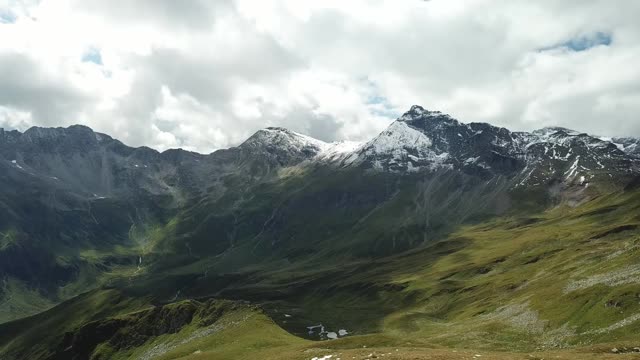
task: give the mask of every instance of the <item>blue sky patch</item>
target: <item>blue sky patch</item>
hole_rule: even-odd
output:
[[[366,103],[369,105],[375,105],[371,107],[371,112],[376,115],[391,118],[395,118],[400,116],[400,113],[397,112],[389,102],[387,98],[382,96],[376,95],[368,98]]]
[[[100,52],[98,49],[92,48],[91,48],[83,55],[82,60],[84,62],[91,62],[98,65],[103,65],[102,57]]]
[[[367,103],[370,104],[384,104],[388,103],[388,100],[384,97],[377,95],[376,95],[369,98],[368,97]]]
[[[540,49],[540,51],[547,51],[557,49],[566,49],[571,51],[578,52],[585,51],[597,46],[609,46],[613,42],[611,34],[603,32],[597,32],[592,34],[575,37],[564,42],[556,45]]]
[[[366,103],[369,107],[372,114],[393,119],[399,117],[400,113],[394,109],[387,98],[379,94],[379,89],[376,83],[372,81],[369,78],[366,77],[359,79],[359,80],[366,84],[371,89],[372,95],[368,96]]]
[[[0,24],[10,24],[15,23],[16,19],[17,19],[15,15],[16,14],[14,14],[8,10],[2,9],[0,9]]]

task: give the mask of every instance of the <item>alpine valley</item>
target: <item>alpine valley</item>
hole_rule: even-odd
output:
[[[483,123],[462,123],[447,115],[415,106],[367,143],[327,143],[281,128],[263,128],[239,146],[204,155],[181,150],[156,151],[145,147],[133,148],[84,126],[0,132],[0,359],[376,359],[635,359],[640,346],[640,140],[632,138],[602,138],[563,128],[546,128],[531,132],[515,132]]]

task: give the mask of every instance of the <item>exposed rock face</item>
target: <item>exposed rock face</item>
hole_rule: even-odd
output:
[[[632,138],[626,137],[628,138],[614,138],[610,141],[615,144],[618,148],[626,153],[635,157],[640,157],[640,139],[636,138]],[[609,139],[603,139],[603,141],[609,141]]]
[[[557,182],[585,184],[594,180],[621,174],[627,175],[638,172],[638,160],[633,156],[636,148],[634,140],[627,140],[623,151],[619,145],[582,133],[563,128],[544,128],[531,133],[515,132],[483,123],[464,124],[442,113],[426,110],[419,106],[413,106],[410,110],[392,124],[388,129],[356,151],[357,156],[347,157],[347,161],[354,164],[363,164],[379,170],[398,172],[412,172],[442,168],[453,169],[487,178],[500,175],[514,178],[514,186],[533,186]]]

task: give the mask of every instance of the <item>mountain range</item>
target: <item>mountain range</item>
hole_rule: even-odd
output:
[[[463,123],[443,113],[414,106],[371,141],[327,143],[283,128],[263,128],[238,146],[204,155],[177,149],[160,152],[144,147],[132,148],[111,137],[78,125],[65,128],[32,128],[24,132],[0,130],[0,323],[0,359],[238,358],[311,359],[343,352],[356,357],[389,350],[400,359],[437,355],[450,349],[491,351],[494,358],[514,358],[526,352],[570,358],[582,356],[623,356],[636,348],[640,326],[640,263],[636,262],[640,238],[640,139],[599,137],[556,126],[529,132],[517,132],[483,123]]]

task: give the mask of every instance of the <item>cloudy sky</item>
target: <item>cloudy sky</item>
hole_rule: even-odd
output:
[[[267,126],[282,126],[325,140],[363,140],[374,136],[413,104],[445,112],[465,122],[482,121],[522,131],[555,124],[601,135],[640,135],[640,1],[634,0],[368,0],[201,0],[0,0],[0,127],[23,130],[31,126],[65,126],[80,122],[132,145],[147,145],[161,150],[176,147],[205,152],[236,145],[258,129]]]

